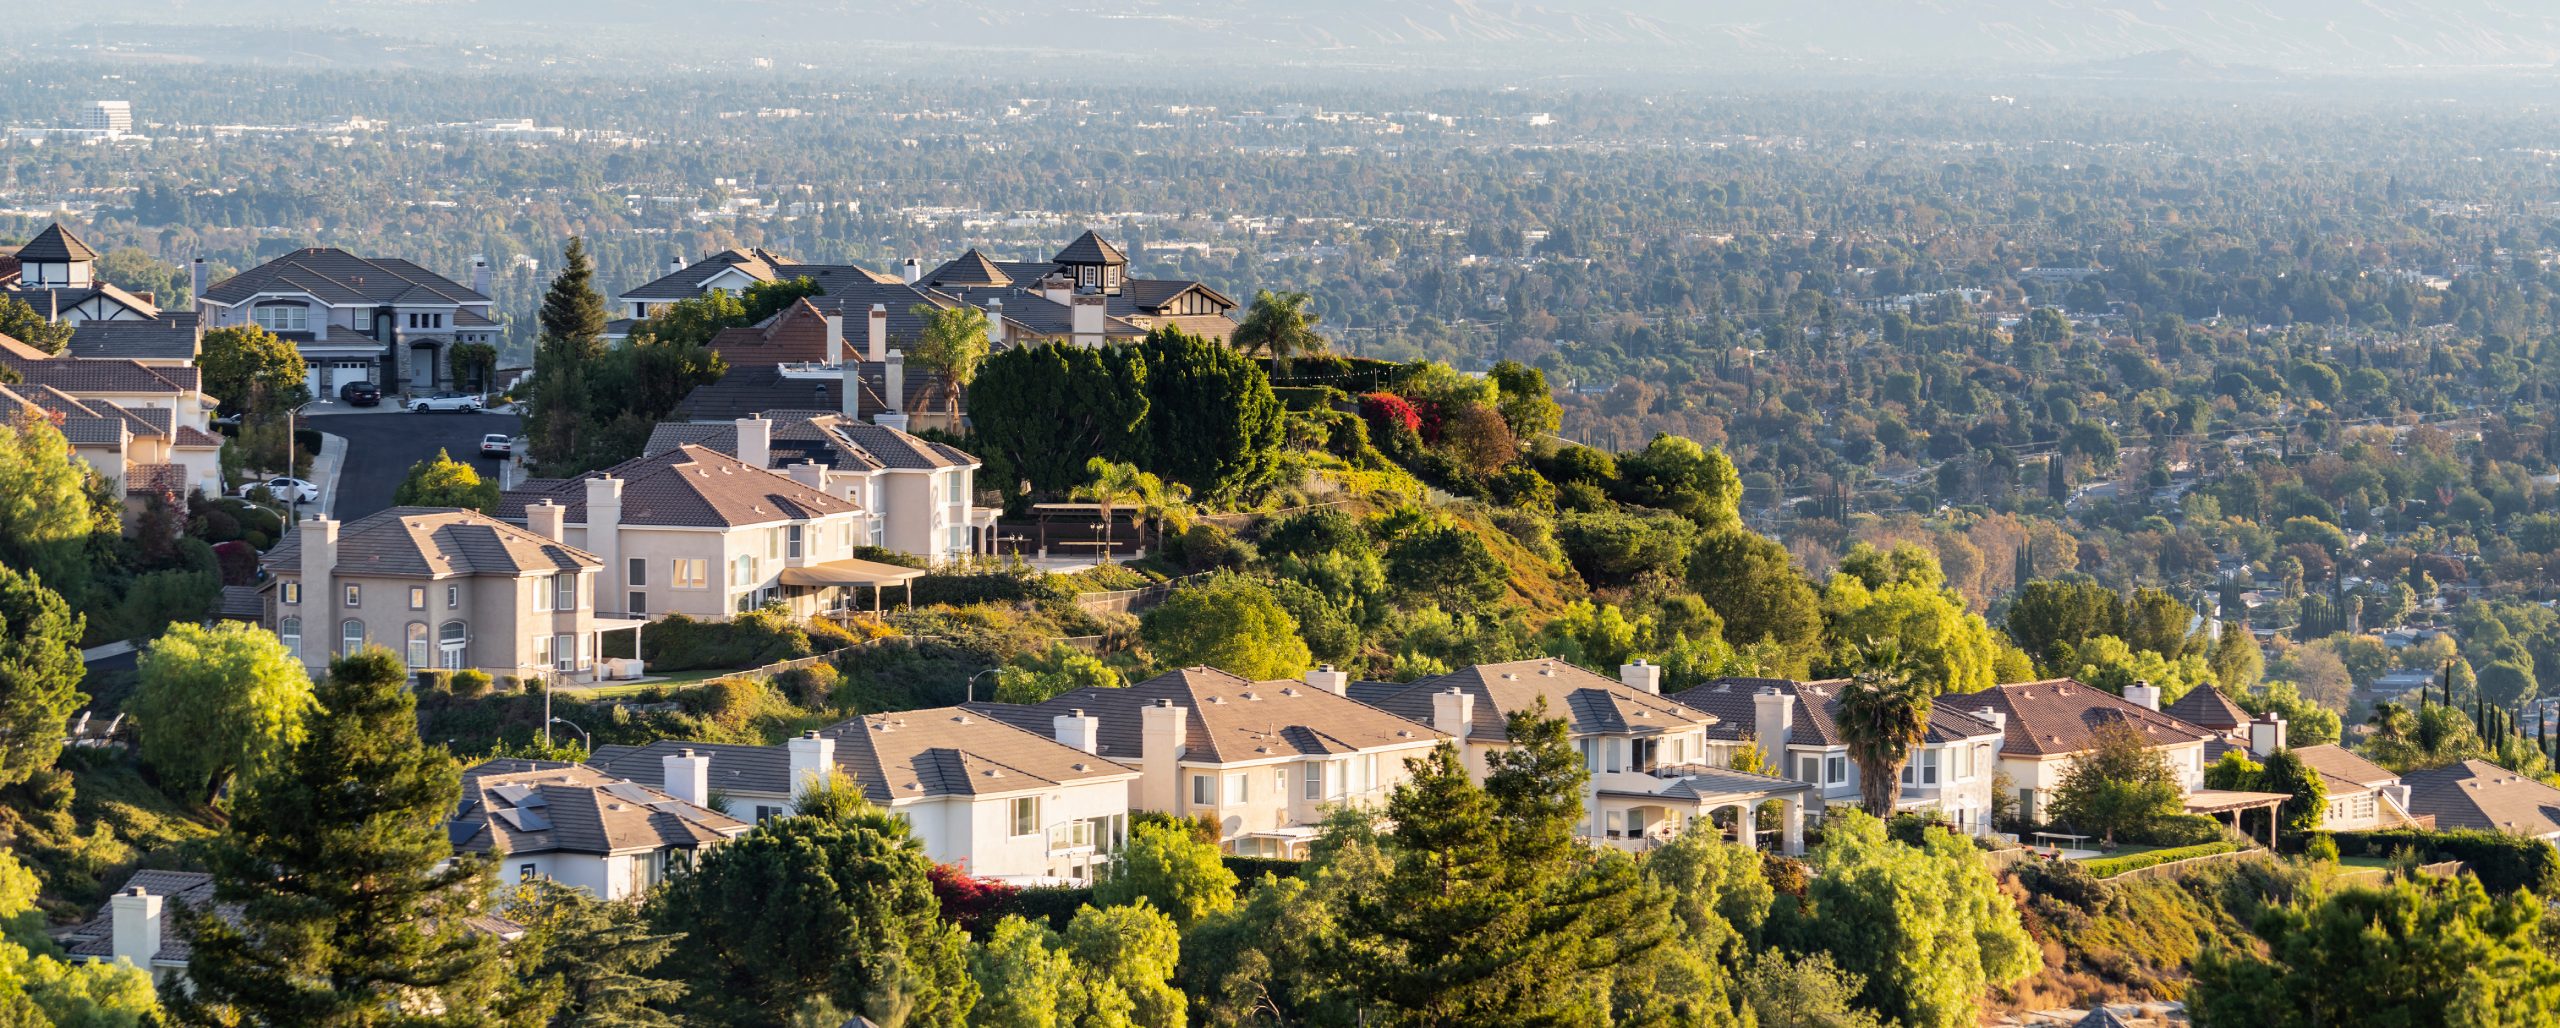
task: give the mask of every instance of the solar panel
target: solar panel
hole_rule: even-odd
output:
[[[503,808],[494,812],[520,831],[530,832],[547,830],[551,827],[550,823],[537,812],[522,808]]]

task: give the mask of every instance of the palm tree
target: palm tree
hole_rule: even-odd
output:
[[[1107,553],[1113,538],[1113,517],[1121,507],[1131,508],[1141,524],[1169,524],[1177,531],[1187,528],[1190,515],[1190,488],[1180,483],[1169,484],[1128,462],[1114,462],[1096,457],[1087,462],[1089,481],[1070,490],[1071,499],[1095,503],[1100,509]],[[1140,540],[1142,546],[1145,540],[1143,527]]]
[[[1273,377],[1277,377],[1281,361],[1300,354],[1322,352],[1327,342],[1314,328],[1322,318],[1310,309],[1311,296],[1304,292],[1273,293],[1263,289],[1258,292],[1246,316],[1232,334],[1231,344],[1245,353],[1261,352],[1271,359]]]
[[[1840,695],[1834,720],[1859,770],[1861,803],[1867,812],[1880,818],[1892,815],[1901,772],[1912,751],[1924,741],[1933,700],[1920,687],[1913,662],[1903,655],[1898,644],[1871,644],[1860,651],[1860,665]]]

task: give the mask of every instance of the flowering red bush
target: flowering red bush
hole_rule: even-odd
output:
[[[1360,410],[1363,417],[1375,424],[1399,426],[1406,431],[1419,431],[1422,423],[1421,415],[1414,405],[1401,396],[1387,392],[1371,392],[1360,397]]]
[[[953,865],[937,864],[928,871],[928,879],[940,904],[942,917],[973,933],[980,931],[982,922],[993,922],[1019,891],[1018,887],[994,880],[972,877]]]

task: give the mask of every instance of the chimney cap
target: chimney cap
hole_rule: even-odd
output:
[[[695,756],[695,752],[692,748],[688,747],[680,749],[678,756],[682,758],[690,758]]]

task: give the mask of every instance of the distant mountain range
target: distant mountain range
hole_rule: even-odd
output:
[[[1789,68],[1889,72],[1976,69],[2072,68],[2172,51],[2199,68],[2252,67],[2298,72],[2368,73],[2451,68],[2546,68],[2560,61],[2560,3],[2538,0],[1287,0],[816,0],[245,0],[127,0],[107,5],[46,4],[15,14],[6,30],[21,45],[30,35],[79,23],[315,25],[424,41],[627,46],[645,43],[793,57],[843,47],[960,48],[1106,54],[1140,61],[1475,65],[1554,72]]]

